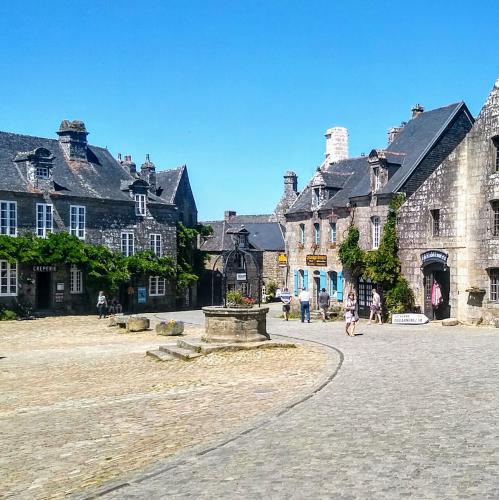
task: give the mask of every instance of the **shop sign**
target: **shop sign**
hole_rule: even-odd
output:
[[[239,281],[246,281],[247,277],[246,273],[236,273],[236,280]]]
[[[307,255],[306,258],[306,265],[309,266],[327,266],[327,255]]]
[[[36,272],[55,272],[57,269],[55,265],[47,265],[43,266],[39,265],[35,265],[34,267],[33,265],[33,271]]]
[[[421,257],[422,265],[424,266],[430,263],[436,262],[441,263],[445,266],[447,262],[448,255],[444,252],[437,250],[432,250],[421,253]]]
[[[428,323],[429,319],[426,315],[422,314],[414,313],[407,313],[403,314],[392,314],[392,324],[409,325],[416,325]]]
[[[56,286],[56,290],[59,291],[64,291],[65,287],[65,284],[60,282],[58,282]]]
[[[146,302],[146,288],[144,287],[138,287],[137,291],[138,303],[141,304],[145,304]]]
[[[278,255],[278,262],[279,266],[284,267],[287,265],[287,258],[286,254],[282,253],[281,253],[279,254]]]
[[[55,301],[56,303],[60,303],[63,302],[64,298],[64,293],[58,292],[56,292],[55,295]]]

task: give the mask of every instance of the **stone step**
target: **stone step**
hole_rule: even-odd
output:
[[[177,346],[181,348],[190,350],[197,353],[208,354],[213,352],[226,350],[226,344],[211,344],[199,341],[188,340],[182,339],[177,340]]]
[[[151,357],[159,361],[170,361],[174,359],[175,358],[171,355],[167,353],[160,350],[148,350],[150,351],[146,351],[146,355]]]
[[[194,359],[203,355],[203,354],[187,349],[181,347],[175,346],[170,346],[164,345],[159,347],[160,351],[161,351],[173,356],[187,361],[188,360]]]

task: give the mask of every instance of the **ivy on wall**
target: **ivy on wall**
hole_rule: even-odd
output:
[[[177,281],[177,288],[180,293],[200,278],[205,269],[205,261],[209,259],[209,255],[204,254],[197,247],[197,236],[206,237],[213,233],[212,226],[199,224],[194,228],[188,228],[178,221],[177,226],[177,271],[176,275]]]
[[[34,265],[46,265],[63,264],[74,265],[85,272],[90,286],[114,292],[119,288],[120,284],[127,283],[134,276],[142,274],[171,278],[175,276],[175,263],[170,257],[158,257],[150,251],[143,251],[129,257],[124,256],[118,252],[114,252],[102,245],[90,245],[65,232],[49,234],[46,238],[40,238],[31,234],[22,235],[15,237],[0,235],[0,259]]]
[[[384,302],[389,314],[405,312],[411,310],[414,304],[414,295],[407,281],[401,274],[401,266],[398,251],[396,226],[397,212],[405,200],[405,194],[397,193],[392,199],[389,206],[387,220],[383,228],[380,244],[377,250],[363,251],[359,245],[359,230],[353,225],[349,228],[346,239],[340,244],[339,257],[343,266],[349,270],[354,277],[361,276],[378,284],[384,291]]]

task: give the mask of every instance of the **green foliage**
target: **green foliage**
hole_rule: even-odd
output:
[[[339,256],[343,266],[351,271],[353,276],[362,276],[371,280],[385,290],[384,297],[385,306],[390,314],[404,312],[411,309],[414,304],[414,295],[407,281],[401,274],[401,266],[398,254],[396,223],[398,210],[405,200],[405,194],[396,192],[390,203],[386,222],[384,226],[379,247],[375,250],[363,251],[359,246],[359,230],[352,225],[349,229],[347,237],[340,245]]]
[[[228,304],[241,305],[244,303],[244,298],[242,294],[238,291],[228,291],[227,294],[226,299]]]
[[[399,276],[397,281],[384,295],[385,306],[390,315],[397,313],[403,313],[411,310],[414,304],[414,294],[407,281],[403,276]]]
[[[7,309],[5,309],[0,312],[0,321],[6,321],[15,320],[17,319],[17,315],[13,310]]]
[[[359,245],[359,240],[360,236],[358,228],[352,225],[348,230],[347,236],[339,246],[339,257],[342,265],[350,270],[353,276],[358,276],[363,274],[365,266],[365,251],[362,250]]]
[[[274,299],[276,294],[276,291],[278,287],[277,283],[274,282],[274,281],[270,281],[266,283],[266,293],[268,298],[270,299]]]
[[[156,257],[151,251],[141,252],[127,258],[118,252],[114,252],[104,246],[88,244],[65,232],[49,234],[45,239],[31,234],[22,235],[15,237],[0,235],[0,259],[5,259],[11,262],[15,261],[37,265],[45,265],[62,264],[75,265],[86,272],[91,287],[104,289],[112,293],[116,292],[120,285],[130,281],[132,276],[145,275],[156,275],[170,278],[175,275],[175,266],[173,260],[168,257]]]
[[[176,270],[177,284],[177,288],[180,293],[191,284],[199,279],[205,269],[205,263],[209,256],[204,254],[196,246],[196,242],[198,235],[205,237],[213,234],[213,230],[212,226],[199,224],[194,228],[188,228],[178,221],[177,228],[177,266]]]

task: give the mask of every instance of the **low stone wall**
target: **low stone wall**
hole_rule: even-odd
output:
[[[254,342],[266,340],[270,340],[270,336],[266,331],[266,316],[269,310],[269,307],[239,308],[232,308],[214,307],[202,307],[205,317],[205,334],[202,339],[207,342]]]

